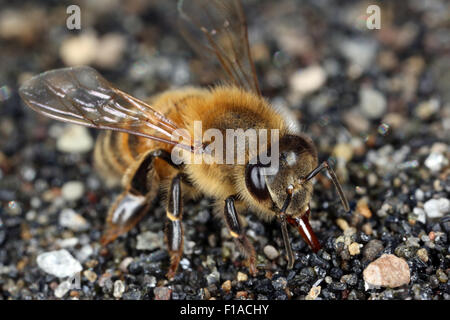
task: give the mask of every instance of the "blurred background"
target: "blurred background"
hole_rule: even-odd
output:
[[[106,188],[92,169],[91,153],[97,132],[47,119],[26,108],[18,95],[17,88],[33,75],[55,68],[78,65],[90,65],[121,90],[141,99],[168,89],[189,85],[213,85],[217,74],[194,54],[177,29],[177,1],[138,0],[56,1],[0,1],[0,299],[187,299],[243,299],[449,299],[449,222],[450,57],[449,6],[445,0],[373,1],[346,1],[242,0],[248,20],[251,48],[263,93],[274,106],[289,110],[317,145],[321,160],[331,159],[351,201],[352,213],[344,213],[329,181],[320,178],[316,186],[311,223],[325,248],[314,255],[293,231],[291,236],[298,259],[293,271],[286,270],[281,235],[276,224],[264,223],[250,214],[246,218],[251,238],[258,253],[260,275],[252,279],[221,224],[212,217],[209,199],[185,204],[186,246],[179,276],[171,283],[164,279],[168,258],[162,239],[164,205],[159,200],[153,213],[127,235],[105,248],[98,243],[108,206],[119,190]],[[392,289],[387,286],[367,289],[363,270],[385,252],[402,258],[408,263],[410,281]],[[80,29],[69,30],[67,25],[69,5],[80,7]],[[369,5],[380,7],[380,29],[368,29]],[[60,275],[48,258],[60,259],[69,274]],[[63,279],[79,273],[79,284],[69,284]]]

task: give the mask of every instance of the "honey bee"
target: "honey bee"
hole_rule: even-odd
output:
[[[293,120],[282,116],[262,97],[249,46],[246,20],[240,0],[209,1],[190,1],[194,15],[187,15],[180,0],[178,7],[182,20],[199,33],[194,33],[183,27],[187,37],[200,53],[214,55],[225,74],[225,82],[210,89],[192,87],[170,90],[155,96],[146,102],[137,99],[114,87],[95,70],[86,66],[74,67],[52,70],[33,77],[22,85],[19,92],[26,104],[36,111],[51,118],[102,130],[96,142],[94,153],[94,164],[101,176],[112,185],[122,183],[123,191],[116,199],[109,210],[101,242],[104,246],[131,229],[149,212],[161,185],[167,187],[165,239],[170,256],[170,266],[166,276],[170,279],[175,276],[183,252],[183,199],[203,195],[215,199],[215,208],[223,220],[253,275],[257,273],[255,251],[242,226],[240,211],[247,209],[266,220],[279,219],[288,262],[288,268],[292,268],[294,261],[287,228],[289,224],[295,227],[313,251],[319,251],[320,245],[309,223],[309,204],[313,191],[312,178],[324,169],[328,171],[346,211],[350,210],[348,202],[333,170],[326,161],[319,164],[317,152],[312,140],[304,134],[292,131],[290,124]],[[195,121],[200,121],[205,129],[214,128],[224,133],[228,129],[277,129],[279,133],[277,160],[279,164],[275,174],[266,175],[263,170],[266,166],[257,161],[250,161],[255,156],[246,151],[244,164],[174,162],[172,154],[175,147],[179,146],[188,153],[204,153],[210,141],[201,141],[197,144],[192,139]],[[174,135],[180,128],[188,133],[182,143]],[[207,14],[209,24],[203,24],[196,17],[202,12]],[[205,41],[199,41],[200,33]],[[273,142],[267,142],[266,149]]]

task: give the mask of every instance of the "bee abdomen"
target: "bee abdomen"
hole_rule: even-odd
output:
[[[137,141],[133,141],[134,137],[125,133],[113,131],[102,131],[99,135],[96,142],[94,154],[94,160],[95,166],[98,172],[105,180],[108,184],[113,185],[119,184],[123,175],[132,164],[138,156],[138,152],[136,150]]]

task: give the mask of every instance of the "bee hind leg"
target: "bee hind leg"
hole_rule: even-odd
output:
[[[250,273],[254,276],[257,274],[256,261],[256,256],[255,251],[253,246],[246,236],[244,231],[241,227],[238,216],[235,206],[235,197],[230,195],[225,201],[224,214],[224,218],[226,225],[238,248],[241,253],[248,259],[249,269]]]
[[[181,180],[182,174],[178,174],[172,179],[169,191],[167,205],[166,214],[165,241],[166,241],[170,257],[170,268],[166,275],[168,279],[172,279],[175,275],[183,252],[184,235],[183,226],[181,221],[183,212],[182,201]]]
[[[113,241],[119,236],[131,230],[143,217],[149,210],[153,201],[157,195],[159,187],[159,177],[153,167],[155,156],[155,152],[149,152],[144,156],[131,175],[126,184],[126,190],[118,196],[109,210],[106,221],[106,228],[100,241],[103,246]]]

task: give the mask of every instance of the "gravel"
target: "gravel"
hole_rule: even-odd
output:
[[[86,7],[90,19],[82,19],[82,29],[75,32],[58,23],[70,2],[35,1],[31,4],[3,4],[0,16],[0,217],[0,299],[312,299],[361,300],[388,299],[449,300],[450,173],[449,169],[450,143],[449,63],[445,44],[447,2],[436,0],[433,6],[422,6],[414,0],[394,2],[391,19],[383,19],[381,30],[368,30],[360,18],[366,14],[366,7],[345,1],[341,4],[328,1],[315,4],[290,0],[264,2],[245,0],[255,60],[264,96],[299,121],[302,130],[311,136],[317,147],[320,161],[330,160],[350,201],[351,212],[344,212],[331,181],[324,174],[316,176],[311,206],[311,224],[323,248],[314,254],[294,229],[290,229],[290,239],[296,259],[292,270],[288,270],[281,232],[277,222],[266,222],[249,213],[245,213],[247,233],[257,252],[258,275],[252,276],[229,234],[215,217],[212,199],[202,198],[184,202],[185,250],[177,275],[170,282],[165,277],[170,261],[164,244],[165,194],[160,195],[149,213],[138,226],[105,247],[99,243],[108,209],[121,189],[109,186],[101,180],[92,165],[92,155],[97,131],[44,118],[23,105],[17,93],[19,85],[35,73],[87,61],[117,87],[141,99],[169,88],[187,85],[210,85],[216,74],[196,59],[173,26],[177,8],[169,1],[114,2],[106,8]],[[379,286],[366,286],[365,275],[374,265],[380,276]],[[101,44],[102,52],[92,50],[92,43]],[[392,270],[402,277],[388,278]],[[379,262],[386,256],[395,263]]]

